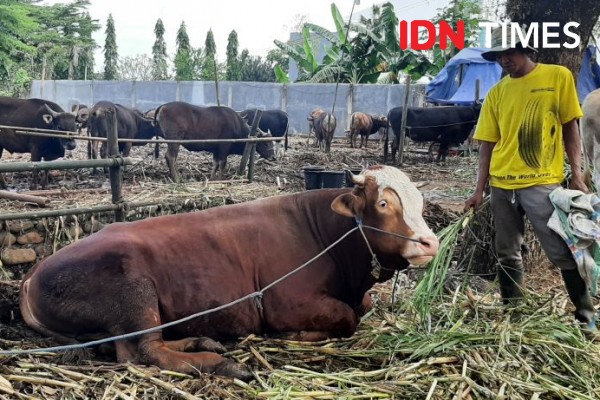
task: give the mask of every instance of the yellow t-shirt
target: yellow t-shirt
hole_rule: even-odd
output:
[[[490,186],[506,189],[518,189],[537,185],[561,183],[564,178],[564,149],[562,131],[562,125],[583,116],[578,100],[573,77],[570,71],[564,67],[555,65],[538,64],[531,72],[520,78],[505,77],[489,90],[484,101],[474,136],[475,139],[496,143],[492,154],[490,168]]]

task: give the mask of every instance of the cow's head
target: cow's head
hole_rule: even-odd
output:
[[[275,152],[274,145],[272,141],[263,141],[257,143],[256,149],[260,156],[268,160],[275,160]],[[257,131],[257,137],[272,137],[270,131],[264,132],[259,129]]]
[[[373,114],[375,115],[371,115],[372,120],[375,121],[379,122],[381,124],[386,125],[388,121],[386,116],[379,114]]]
[[[76,117],[72,112],[55,111],[46,104],[45,105],[46,112],[41,116],[48,129],[60,131],[77,132]],[[67,150],[74,150],[76,146],[75,140],[71,138],[67,139],[60,138],[59,140],[63,148]]]
[[[349,174],[356,188],[350,193],[346,193],[339,196],[333,201],[331,207],[337,213],[342,215],[361,219],[363,224],[377,228],[384,231],[405,236],[418,241],[407,240],[396,236],[367,229],[364,229],[370,245],[376,253],[393,256],[400,255],[414,265],[420,265],[430,261],[437,253],[439,242],[435,235],[428,226],[422,216],[424,201],[420,192],[404,173],[396,168],[388,166],[371,166],[357,175]]]

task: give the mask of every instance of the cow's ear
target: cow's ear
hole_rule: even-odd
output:
[[[48,114],[43,114],[43,120],[47,125],[51,125],[53,120],[53,119],[52,115]]]
[[[345,193],[335,198],[331,204],[331,207],[333,211],[341,215],[348,217],[353,217],[357,215],[357,211],[360,209],[362,202],[361,198],[351,193]]]

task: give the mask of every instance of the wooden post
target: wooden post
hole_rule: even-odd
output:
[[[13,200],[35,204],[41,207],[45,207],[51,203],[49,199],[45,197],[41,197],[33,195],[20,193],[16,193],[3,190],[0,190],[0,198],[11,200]]]
[[[217,106],[221,106],[220,105],[219,87],[218,83],[217,68],[216,61],[213,55],[213,63],[215,75],[214,78],[216,94],[216,98]]]
[[[238,171],[238,176],[243,174],[247,164],[250,157],[251,152],[255,152],[254,151],[256,144],[248,142],[246,144],[240,165]],[[262,115],[262,110],[257,109],[250,130],[249,137],[253,137],[256,136],[257,128],[258,130],[258,125]]]
[[[251,148],[250,153],[248,167],[248,174],[247,178],[250,183],[253,182],[254,169],[255,163],[255,157],[256,153],[255,149],[257,144],[255,143],[249,143],[247,144],[251,144]]]
[[[406,126],[407,112],[409,105],[410,85],[411,79],[409,74],[406,79],[405,93],[404,104],[402,112],[402,120],[399,139],[398,148],[399,153],[398,157],[399,161],[399,166],[403,166],[403,159],[405,135]]]
[[[117,128],[116,109],[112,107],[107,110],[107,139],[108,153],[109,157],[115,157],[119,156],[118,139]],[[118,205],[122,203],[122,171],[121,167],[118,163],[117,165],[109,167],[109,172],[112,196],[112,203]],[[124,222],[124,212],[121,208],[115,209],[115,222]]]

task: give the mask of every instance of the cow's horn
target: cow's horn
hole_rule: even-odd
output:
[[[270,131],[266,132],[263,131],[259,128],[257,128],[257,137],[271,137]]]
[[[56,118],[59,114],[59,113],[53,110],[46,104],[45,105],[45,106],[48,111],[52,116],[54,118]]]
[[[75,108],[72,112],[73,115],[76,116],[77,116],[80,108],[80,106],[78,103],[77,106]]]
[[[351,171],[346,172],[350,175],[351,181],[355,184],[360,186],[364,186],[366,177],[367,176],[358,174],[358,175],[353,174]]]

